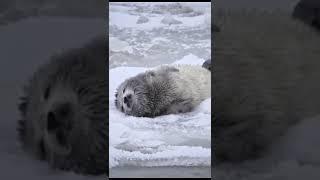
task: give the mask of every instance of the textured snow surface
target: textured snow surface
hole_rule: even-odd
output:
[[[191,53],[203,59],[209,59],[211,56],[211,8],[210,3],[206,2],[182,3],[140,3],[110,3],[109,10],[109,56],[109,67],[112,68],[125,65],[135,66],[152,67],[165,63],[171,63]]]

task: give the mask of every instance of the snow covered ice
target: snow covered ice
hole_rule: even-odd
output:
[[[109,42],[110,46],[109,53],[109,68],[125,65],[136,66],[153,67],[160,64],[167,63],[171,63],[191,53],[203,59],[209,59],[211,56],[211,8],[210,3],[140,3],[110,3],[109,10]]]
[[[110,146],[109,157],[109,163],[111,167],[127,165],[144,166],[211,166],[211,97],[204,101],[193,111],[189,113],[175,114],[161,116],[154,118],[148,118],[128,116],[116,109],[114,102],[116,89],[124,80],[139,73],[144,72],[151,68],[135,67],[119,67],[110,69],[109,80],[109,95],[110,99],[109,104],[109,142]],[[200,59],[193,55],[188,55],[173,64],[192,64],[187,62],[191,60],[201,66],[204,60]]]
[[[206,60],[211,58],[211,8],[210,3],[110,3],[109,10],[109,112],[109,168],[130,166],[143,167],[159,167],[174,166],[197,167],[210,167],[211,163],[211,98],[204,101],[193,111],[188,113],[161,116],[154,118],[145,118],[128,116],[117,110],[114,103],[116,88],[126,79],[162,64],[184,64],[201,65]],[[210,173],[203,176],[209,177]]]

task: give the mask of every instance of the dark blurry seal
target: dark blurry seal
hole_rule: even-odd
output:
[[[296,5],[293,10],[292,15],[293,18],[298,19],[315,28],[319,31],[320,31],[320,1],[318,0],[300,0]]]
[[[166,66],[161,66],[153,70],[151,70],[128,79],[119,86],[117,90],[115,104],[118,109],[128,115],[148,117],[152,117],[169,114],[181,113],[188,112],[201,103],[202,101],[211,96],[211,72],[200,66],[184,65]]]
[[[281,12],[235,11],[222,10],[215,15],[214,19],[224,30],[215,35],[214,57],[215,59],[213,76],[213,94],[214,104],[213,113],[215,118],[212,123],[213,133],[213,152],[215,156],[214,163],[230,162],[234,163],[263,157],[272,143],[285,133],[289,127],[304,119],[320,114],[320,86],[319,82],[320,72],[320,46],[315,45],[320,42],[320,38],[317,32],[298,21],[293,20],[290,14]]]
[[[40,67],[34,74],[25,89],[25,93],[19,107],[22,118],[19,122],[18,128],[20,139],[25,150],[40,159],[47,160],[52,167],[60,169],[69,170],[84,174],[97,174],[106,173],[107,168],[108,154],[107,134],[108,134],[107,114],[108,100],[107,94],[106,57],[107,46],[104,38],[98,38],[81,48],[73,49],[55,56],[54,56],[50,62]]]

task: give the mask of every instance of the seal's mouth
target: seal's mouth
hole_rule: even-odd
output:
[[[44,140],[45,138],[45,142],[50,150],[54,153],[58,154],[59,155],[65,156],[71,153],[72,149],[72,146],[68,142],[66,138],[67,137],[63,132],[57,131],[59,132],[51,133],[46,132],[45,135]]]

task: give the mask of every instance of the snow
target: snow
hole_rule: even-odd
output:
[[[109,162],[110,168],[120,166],[130,165],[137,166],[211,166],[211,97],[204,101],[194,110],[188,113],[166,115],[153,118],[149,118],[128,116],[117,110],[114,104],[116,88],[126,79],[140,73],[153,68],[133,67],[125,67],[110,68],[109,81],[109,98],[110,96],[109,109]],[[190,54],[172,64],[186,64],[201,65],[205,60]]]
[[[138,24],[136,23],[140,16],[128,14],[120,12],[111,12],[109,18],[110,16],[109,26],[115,25],[121,28],[132,28],[142,30],[150,30],[156,28],[163,27],[167,26],[166,23],[161,23],[164,18],[164,16],[163,15],[151,16],[146,16],[150,19],[148,23]],[[167,15],[165,18],[170,20],[175,19],[181,21],[181,23],[177,24],[178,28],[187,27],[191,27],[198,26],[204,23],[206,23],[205,20],[209,17],[205,15],[204,15],[192,17],[180,17],[177,15]],[[172,18],[172,19],[169,19],[169,17]],[[167,21],[169,20],[164,20]]]
[[[182,22],[177,20],[170,15],[166,15],[161,21],[161,23],[170,25],[175,24],[182,24]]]
[[[110,37],[109,40],[111,43],[112,41],[113,47],[112,51],[116,52],[120,52],[120,51],[132,53],[133,51],[133,49],[131,48],[127,42],[119,40],[119,39],[114,37]]]
[[[111,2],[109,8],[109,46],[110,50],[109,67],[112,68],[125,65],[151,67],[164,63],[171,63],[191,53],[203,59],[209,59],[211,56],[211,7],[209,2],[189,3],[171,3],[157,2],[147,3],[141,2],[129,3],[119,3]],[[119,41],[123,42],[121,51],[118,46]]]
[[[198,65],[202,66],[202,65],[204,61],[203,59],[197,58],[195,55],[191,54],[187,54],[189,55],[185,56],[180,60],[173,62],[173,64],[185,64],[194,65]]]
[[[140,24],[148,22],[150,20],[148,18],[144,16],[140,16],[138,20],[137,19],[137,24]]]

